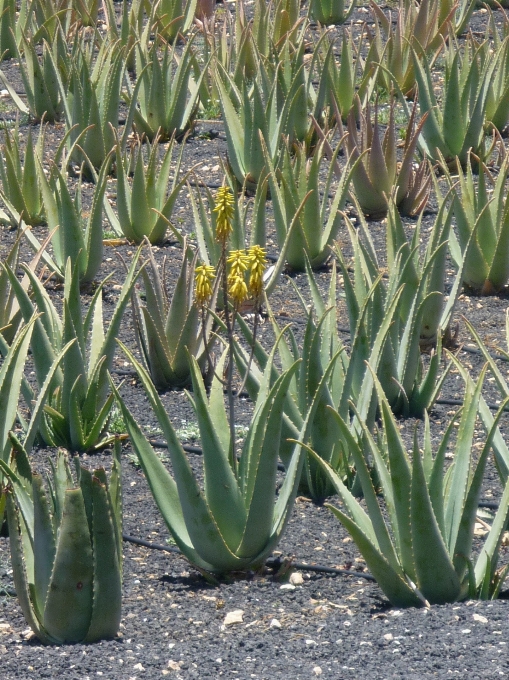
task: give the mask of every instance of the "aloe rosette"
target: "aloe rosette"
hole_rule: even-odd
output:
[[[173,477],[156,454],[117,392],[120,405],[133,448],[138,457],[157,505],[177,545],[188,560],[199,569],[214,573],[225,573],[259,567],[276,546],[287,523],[296,493],[304,460],[300,445],[296,444],[285,478],[276,500],[277,468],[283,404],[288,387],[297,368],[297,362],[270,387],[269,381],[270,365],[266,373],[237,465],[233,464],[230,455],[230,429],[223,396],[223,385],[215,374],[208,399],[197,361],[191,360],[193,396],[189,396],[197,417],[202,441],[204,486],[200,486],[150,377],[125,347],[124,352],[136,368],[168,445],[173,471]],[[314,408],[299,434],[305,440]],[[223,372],[224,357],[215,370]]]
[[[193,276],[197,257],[185,247],[180,271],[171,299],[168,292],[166,280],[167,270],[165,261],[160,275],[151,249],[147,265],[141,272],[145,290],[144,301],[136,291],[132,295],[132,304],[136,335],[143,359],[157,388],[162,390],[185,386],[191,383],[190,356],[195,356],[202,372],[205,371],[215,338],[213,334],[213,315],[208,310],[202,315],[193,293]]]
[[[7,511],[14,582],[20,605],[26,620],[37,637],[45,644],[58,644],[88,642],[114,638],[119,630],[121,611],[122,564],[122,507],[119,451],[117,447],[109,482],[104,469],[88,470],[75,462],[75,483],[66,454],[60,453],[49,477],[46,491],[41,475],[27,471],[28,461],[14,470],[0,464],[9,477],[12,485],[7,497]]]
[[[86,314],[82,312],[77,267],[72,273],[69,259],[66,267],[64,287],[63,314],[58,313],[42,283],[25,264],[23,268],[32,286],[32,299],[11,269],[6,269],[25,322],[35,314],[41,313],[35,322],[31,346],[35,372],[40,391],[45,386],[57,358],[65,347],[69,347],[61,365],[52,376],[50,395],[45,404],[39,432],[46,444],[54,446],[62,446],[73,452],[84,452],[103,445],[112,439],[105,435],[114,397],[108,393],[108,371],[111,367],[116,346],[115,340],[137,275],[136,268],[139,255],[139,250],[130,267],[109,324],[105,330],[103,323],[102,289],[105,282],[98,286]],[[29,406],[35,398],[33,392],[23,392]]]
[[[342,509],[327,505],[349,532],[382,590],[394,606],[405,607],[454,602],[469,597],[485,599],[496,597],[507,573],[507,567],[497,573],[498,552],[509,513],[509,483],[505,486],[499,507],[481,551],[475,561],[472,555],[473,536],[483,479],[492,443],[497,431],[497,424],[509,400],[504,401],[486,435],[477,462],[472,457],[473,439],[485,369],[475,385],[463,369],[466,387],[462,411],[450,421],[434,457],[432,452],[429,422],[426,417],[422,452],[416,435],[411,453],[407,452],[389,405],[380,386],[377,387],[384,428],[383,438],[375,439],[364,425],[365,444],[373,462],[386,504],[387,514],[382,513],[366,460],[366,453],[349,434],[347,424],[337,415],[338,424],[346,437],[350,437],[351,451],[362,486],[366,510],[362,507],[332,469],[316,454],[315,459],[327,472],[343,504]],[[455,423],[459,416],[459,426],[450,469],[445,471],[444,464]]]
[[[343,24],[348,20],[356,6],[358,0],[352,0],[348,9],[343,0],[311,0],[309,8],[309,13],[312,18],[319,23],[327,26],[335,24]]]
[[[451,232],[450,243],[451,256],[462,275],[463,282],[466,288],[482,295],[493,295],[502,290],[509,280],[509,205],[505,188],[505,180],[509,166],[509,157],[503,160],[498,176],[494,179],[487,167],[482,162],[478,162],[478,181],[474,182],[471,159],[467,162],[467,174],[460,173],[458,180],[448,172],[445,173],[453,195],[452,208],[456,222],[456,232]]]

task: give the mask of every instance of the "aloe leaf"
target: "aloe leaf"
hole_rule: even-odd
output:
[[[92,610],[93,582],[93,571],[92,550],[81,489],[68,489],[65,494],[65,499],[60,528],[57,540],[56,553],[44,610],[44,625],[52,636],[61,642],[81,642],[86,636]]]
[[[464,404],[458,432],[455,450],[455,464],[452,472],[450,489],[445,508],[445,522],[447,533],[446,545],[451,552],[456,543],[468,487],[469,477],[471,473],[471,451],[472,441],[476,420],[479,400],[487,367],[485,365],[474,388],[471,380],[468,376],[465,388]]]
[[[218,67],[218,71],[214,76],[224,120],[227,129],[228,159],[235,175],[239,181],[243,181],[247,172],[242,151],[246,132],[243,127],[239,116],[233,104],[229,94],[223,82],[223,76],[228,80],[230,78],[226,72],[222,76],[220,64]],[[229,83],[230,88],[236,88],[231,80]]]
[[[180,550],[191,563],[201,568],[212,571],[211,565],[203,560],[194,547],[189,535],[179,499],[179,495],[176,483],[149,443],[136,422],[125,405],[114,385],[112,383],[112,389],[119,404],[133,448],[138,457],[148,481],[153,496],[166,523]]]
[[[241,557],[258,555],[266,546],[274,520],[274,500],[276,485],[278,446],[274,444],[280,441],[282,416],[286,390],[298,365],[297,361],[292,368],[287,371],[276,381],[267,398],[262,404],[257,403],[250,430],[245,442],[242,457],[247,456],[249,465],[246,470],[244,498],[247,514],[243,536],[236,553]]]
[[[19,332],[2,364],[0,371],[0,412],[3,416],[0,420],[0,458],[6,461],[10,451],[10,443],[7,432],[12,429],[16,416],[23,372],[35,324],[37,319],[34,315],[23,329]]]
[[[122,581],[121,576],[121,567],[118,560],[117,551],[112,548],[116,541],[115,519],[112,509],[107,487],[102,484],[97,477],[93,477],[92,482],[93,508],[93,524],[92,537],[93,559],[93,603],[90,624],[84,642],[91,642],[101,639],[107,639],[115,637],[119,629],[121,614]]]
[[[45,493],[40,475],[33,475],[32,487],[33,509],[34,516],[33,539],[34,567],[34,607],[39,613],[41,620],[43,614],[49,587],[56,549],[56,536],[53,528],[48,501]]]
[[[351,518],[330,504],[325,504],[342,523],[353,538],[368,567],[378,584],[393,606],[400,607],[420,607],[424,604],[412,588],[405,581],[401,574],[392,567],[385,557],[354,522]]]
[[[193,403],[199,426],[203,452],[204,492],[207,505],[214,520],[225,541],[232,551],[237,553],[237,547],[240,543],[246,522],[246,509],[240,488],[229,461],[229,451],[222,447],[223,439],[217,432],[215,423],[212,419],[200,370],[195,359],[190,357],[193,382]]]
[[[470,556],[471,552],[474,533],[473,529],[475,523],[481,491],[486,465],[491,448],[494,436],[498,429],[498,423],[509,402],[509,397],[507,397],[499,409],[497,413],[491,428],[487,435],[468,489],[464,507],[462,517],[454,550],[454,561],[457,573],[461,577],[466,557]],[[496,546],[500,544],[496,541],[490,545],[490,548]],[[509,506],[504,516],[506,521],[509,513]],[[492,558],[494,553],[487,552]],[[497,531],[501,530],[500,524]]]
[[[456,601],[461,593],[461,584],[454,568],[435,516],[427,487],[420,454],[413,456],[412,467],[411,503],[411,519],[413,548],[418,587],[430,603],[439,603]]]
[[[11,559],[14,583],[19,603],[26,621],[37,636],[43,643],[52,644],[56,641],[47,632],[44,628],[41,621],[38,617],[30,598],[30,588],[25,567],[24,552],[22,542],[22,536],[20,526],[20,520],[12,494],[8,494],[7,499],[7,514],[10,530],[9,535],[10,543]]]

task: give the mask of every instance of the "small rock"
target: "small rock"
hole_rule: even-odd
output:
[[[307,646],[315,645],[317,644],[316,641],[315,641],[311,639],[307,639],[306,638],[305,643]]]
[[[463,634],[470,634],[471,632],[471,630],[469,629],[464,629],[460,632]]]
[[[488,623],[488,619],[485,617],[481,615],[477,614],[473,614],[472,618],[476,621],[483,623]]]
[[[140,671],[144,671],[145,669],[142,665],[141,663],[138,663],[133,666],[133,670]]]
[[[285,583],[280,586],[280,589],[287,590],[295,590],[296,586],[291,583]]]
[[[269,628],[274,628],[281,629],[281,624],[276,618],[272,619],[270,623]]]
[[[388,634],[384,634],[383,637],[386,641],[392,641],[393,639],[393,635],[390,633],[386,633]]]
[[[234,610],[226,614],[223,624],[223,626],[227,626],[243,622],[243,610]]]
[[[304,580],[303,576],[301,572],[293,572],[290,577],[290,584],[295,585],[293,586],[301,585],[303,584]]]
[[[313,668],[313,672],[315,676],[320,676],[322,673],[322,669],[318,666],[316,666]]]

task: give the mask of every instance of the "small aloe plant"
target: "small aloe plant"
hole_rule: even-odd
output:
[[[115,8],[115,4],[111,0],[107,0],[103,5],[105,12],[105,18],[108,31],[108,36],[110,41],[115,42],[125,48],[126,52],[126,68],[132,72],[136,70],[136,62],[134,46],[139,40],[144,50],[150,38],[150,29],[154,23],[154,12],[156,3],[151,4],[151,11],[144,28],[145,5],[144,0],[122,0],[122,9],[121,13],[120,26],[117,26],[117,17]]]
[[[82,188],[80,175],[77,189],[73,195],[67,184],[65,173],[54,164],[49,178],[45,173],[41,159],[38,155],[36,159],[38,185],[41,191],[44,213],[48,227],[53,251],[52,256],[45,252],[42,256],[43,261],[54,272],[63,279],[68,258],[79,277],[81,284],[90,283],[95,277],[101,265],[103,248],[103,227],[102,223],[103,207],[107,178],[108,163],[104,164],[98,177],[93,173],[97,180],[89,216],[84,218],[82,208]],[[36,253],[41,249],[41,244],[33,232],[26,230],[25,236]]]
[[[325,155],[325,142],[319,142],[312,158],[308,162],[305,145],[294,145],[295,153],[292,158],[289,144],[285,146],[279,169],[275,168],[264,144],[263,147],[267,167],[269,171],[268,180],[273,201],[276,232],[280,246],[286,243],[286,261],[291,269],[304,271],[307,259],[313,268],[318,268],[330,257],[331,248],[340,228],[342,220],[341,211],[346,201],[350,182],[354,169],[350,159],[341,171],[337,187],[333,188],[333,179],[339,147],[333,152],[322,197],[319,181],[320,172]],[[329,202],[329,192],[332,192],[332,203]]]
[[[101,47],[92,71],[82,47],[77,50],[67,89],[61,82],[61,94],[68,135],[69,162],[75,162],[80,166],[85,162],[85,171],[90,179],[94,179],[93,169],[99,171],[106,159],[111,163],[112,159],[110,153],[116,144],[115,131],[118,125],[122,86],[125,75],[125,50],[117,48],[116,44],[104,42]],[[129,107],[122,142],[123,146],[130,131],[134,112],[134,103]]]
[[[194,283],[193,276],[197,258],[185,245],[181,269],[171,299],[167,289],[167,278],[168,272],[165,260],[160,275],[151,248],[147,265],[141,272],[145,292],[144,301],[135,290],[132,295],[132,303],[136,335],[144,362],[157,389],[162,390],[185,386],[191,383],[190,357],[195,357],[202,374],[206,373],[211,361],[210,354],[214,342],[212,314],[208,310],[202,315],[194,297]]]
[[[323,38],[325,53],[321,69],[319,90],[323,87],[326,94],[326,102],[333,116],[345,122],[350,111],[356,105],[356,95],[362,107],[364,107],[375,91],[378,70],[378,66],[373,62],[366,64],[361,55],[364,42],[364,33],[360,38],[359,43],[354,44],[351,31],[343,28],[341,43],[339,66],[335,58],[335,44],[325,33]],[[359,116],[359,110],[355,115]]]
[[[5,134],[5,140],[0,157],[0,176],[2,183],[0,194],[9,215],[9,221],[14,226],[18,226],[21,220],[26,224],[33,226],[40,225],[46,221],[45,207],[39,182],[39,172],[38,161],[42,156],[44,141],[44,133],[42,127],[37,141],[34,146],[31,128],[29,128],[23,162],[21,158],[18,140],[18,127],[16,126],[12,135],[7,128]]]
[[[338,333],[336,306],[337,298],[337,280],[335,264],[333,268],[327,299],[323,299],[309,264],[307,269],[312,298],[312,310],[301,297],[306,316],[306,324],[301,347],[290,327],[281,330],[269,306],[269,312],[275,336],[280,339],[277,351],[279,368],[273,365],[271,380],[273,384],[281,374],[296,362],[300,361],[299,367],[289,386],[283,407],[284,415],[279,446],[279,455],[286,468],[290,464],[295,440],[307,416],[307,411],[317,396],[316,391],[320,388],[315,414],[310,426],[308,442],[347,483],[352,477],[348,449],[343,446],[341,434],[331,410],[341,408],[344,415],[348,417],[348,399],[352,394],[345,398],[343,392],[351,382],[347,376],[349,359]],[[247,344],[252,349],[253,357],[239,342],[235,349],[235,359],[251,399],[256,402],[263,384],[263,375],[271,361],[271,356],[255,338],[251,329],[243,318],[239,317],[238,322]],[[314,502],[321,503],[334,492],[328,478],[310,456],[306,456],[299,490],[312,498]]]
[[[347,10],[344,0],[311,0],[309,4],[309,13],[311,18],[323,25],[343,24],[349,19],[357,4],[357,0],[352,0]]]
[[[448,325],[459,286],[457,279],[448,303],[444,305],[444,285],[447,242],[452,216],[443,206],[437,218],[425,254],[419,257],[420,220],[410,244],[407,240],[398,212],[392,203],[387,220],[387,251],[388,281],[384,281],[366,222],[361,214],[360,226],[357,230],[347,221],[354,251],[353,274],[349,269],[341,250],[336,250],[342,269],[351,335],[354,339],[359,333],[363,338],[355,355],[352,355],[351,364],[356,366],[354,394],[358,392],[363,381],[367,379],[365,362],[369,361],[374,348],[383,343],[377,363],[372,367],[381,383],[395,415],[422,417],[424,410],[430,408],[437,397],[447,371],[439,378],[439,366],[441,358],[441,337]],[[425,374],[421,357],[421,344],[428,346],[436,343],[437,351],[433,355]],[[380,330],[390,316],[390,324],[383,335]]]
[[[155,27],[158,33],[166,40],[173,43],[179,35],[184,36],[192,26],[196,12],[197,0],[156,0],[154,13]]]
[[[22,41],[23,54],[21,55],[19,49],[17,52],[27,103],[23,101],[0,70],[0,77],[16,106],[20,112],[30,116],[35,122],[39,122],[43,119],[47,122],[51,123],[60,119],[63,112],[61,89],[59,84],[60,74],[52,49],[46,41],[43,42],[42,55],[42,61],[39,60],[34,42],[23,36]],[[58,48],[58,39],[54,43]]]
[[[315,461],[326,470],[343,504],[342,508],[328,506],[349,532],[382,590],[394,606],[405,607],[454,602],[468,597],[486,599],[497,596],[507,572],[507,566],[500,575],[496,570],[499,549],[509,514],[509,482],[505,487],[495,518],[477,560],[473,560],[472,549],[478,502],[491,447],[499,420],[509,400],[503,402],[486,436],[478,459],[474,461],[472,455],[473,439],[485,369],[475,385],[467,374],[464,401],[461,411],[450,421],[434,457],[432,451],[429,421],[425,418],[424,439],[422,451],[416,434],[411,454],[407,452],[392,412],[381,387],[377,387],[384,428],[383,436],[376,440],[364,425],[364,445],[373,461],[386,504],[387,515],[382,514],[362,447],[350,436],[351,450],[361,482],[366,511],[361,506],[334,471],[316,454]],[[459,425],[450,468],[445,474],[443,465],[457,418]],[[348,429],[341,417],[336,417],[345,437],[349,437]]]
[[[139,257],[139,251],[135,256],[128,272],[108,328],[103,329],[102,298],[102,289],[105,282],[98,286],[86,314],[82,314],[79,285],[79,272],[68,259],[65,271],[63,312],[61,317],[57,311],[42,284],[28,267],[22,267],[32,283],[32,300],[13,272],[8,268],[9,277],[25,321],[29,320],[34,313],[42,313],[35,323],[31,346],[36,377],[40,390],[45,383],[57,356],[67,344],[71,343],[61,365],[52,378],[50,394],[44,409],[44,417],[41,421],[39,432],[45,443],[52,446],[61,446],[73,452],[85,452],[102,446],[112,440],[106,433],[109,415],[113,404],[113,397],[108,392],[108,372],[112,363],[122,317],[129,300],[136,277],[136,264]],[[36,398],[32,395],[29,402]]]
[[[266,154],[276,166],[278,161],[283,144],[282,139],[284,135],[289,136],[291,143],[296,139],[294,124],[302,110],[302,97],[304,85],[302,81],[303,64],[297,71],[283,89],[276,88],[278,74],[269,89],[266,82],[255,79],[250,87],[244,79],[241,87],[237,87],[233,79],[220,64],[216,64],[215,81],[227,134],[228,160],[233,173],[241,185],[247,183],[251,189],[266,173]],[[300,131],[306,136],[307,126]],[[262,148],[265,143],[266,151]]]
[[[465,287],[475,293],[490,295],[499,293],[509,281],[509,264],[507,255],[509,247],[509,204],[505,188],[505,180],[509,167],[509,157],[503,160],[498,176],[495,180],[489,170],[479,159],[475,159],[478,167],[478,182],[474,182],[471,159],[468,163],[466,175],[460,173],[457,181],[447,170],[446,177],[452,190],[453,201],[452,206],[456,222],[456,232],[450,234],[450,250],[457,267],[462,270],[462,276]]]
[[[373,123],[369,101],[360,117],[360,131],[357,130],[356,111],[352,109],[348,117],[348,131],[343,139],[343,143],[352,161],[359,159],[352,172],[352,181],[358,203],[365,214],[374,218],[382,217],[387,213],[389,198],[391,194],[402,215],[415,215],[420,213],[427,203],[431,189],[431,173],[427,161],[422,161],[415,169],[415,153],[422,127],[425,123],[425,117],[415,126],[416,109],[415,105],[407,126],[402,160],[398,162],[395,120],[395,104],[393,100],[389,106],[389,122],[382,139],[378,122],[379,106],[376,102]],[[335,167],[340,177],[341,171],[336,161]],[[360,102],[356,99],[358,106],[359,110]]]
[[[18,463],[15,471],[0,463],[11,480],[11,491],[7,495],[7,509],[14,583],[25,619],[42,643],[59,645],[68,643],[89,642],[114,638],[118,632],[121,614],[122,564],[122,503],[119,446],[116,446],[113,466],[109,481],[103,468],[90,471],[79,464],[78,457],[74,459],[74,477],[66,455],[60,452],[47,480],[47,491],[40,474],[31,471],[25,454],[22,468]]]
[[[136,89],[129,94],[130,106],[133,106],[133,125],[140,136],[144,135],[151,141],[157,137],[163,142],[174,136],[180,137],[192,127],[198,107],[198,97],[201,83],[206,73],[206,67],[199,66],[191,38],[187,43],[182,53],[177,56],[176,47],[165,44],[161,61],[159,60],[160,44],[156,40],[149,51],[139,43],[136,47],[136,69],[139,75]]]
[[[480,49],[467,40],[464,56],[452,46],[446,52],[446,66],[442,101],[440,105],[436,97],[430,67],[426,59],[420,59],[414,49],[413,56],[418,93],[418,100],[421,116],[428,115],[422,128],[419,143],[421,149],[432,161],[440,161],[442,156],[446,163],[454,167],[458,164],[465,168],[470,150],[483,159],[486,155],[484,137],[490,84],[496,64],[494,57],[482,64],[479,54]],[[408,109],[403,97],[401,98],[403,105]]]
[[[175,203],[182,187],[185,183],[189,173],[181,175],[180,169],[184,147],[183,143],[178,154],[176,164],[172,166],[175,144],[175,137],[170,140],[161,162],[158,164],[159,150],[157,136],[152,144],[148,144],[148,162],[146,167],[143,160],[143,146],[138,143],[135,154],[133,183],[131,187],[128,179],[129,169],[126,162],[132,160],[121,153],[120,143],[117,143],[116,150],[117,190],[116,203],[118,218],[107,200],[105,206],[108,218],[115,232],[136,243],[141,243],[146,237],[153,245],[164,241]],[[173,176],[170,182],[170,172]]]
[[[415,92],[415,65],[412,52],[412,45],[418,46],[422,53],[422,58],[435,61],[442,48],[444,38],[448,35],[453,10],[444,16],[440,12],[438,3],[427,0],[421,2],[400,0],[396,11],[395,26],[390,12],[388,17],[375,2],[371,0],[370,4],[374,20],[374,33],[368,28],[368,37],[370,46],[366,59],[366,65],[380,66],[377,70],[377,82],[387,93],[392,92],[394,82],[405,96],[414,98]]]

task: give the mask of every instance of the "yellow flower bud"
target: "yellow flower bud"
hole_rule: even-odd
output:
[[[248,294],[248,290],[243,276],[228,277],[228,291],[231,298],[235,306],[237,307],[247,298]]]
[[[248,268],[250,264],[250,259],[246,251],[241,249],[242,250],[235,250],[230,252],[226,262],[229,264],[229,277],[243,276],[243,274]]]
[[[225,243],[227,240],[232,230],[232,223],[234,211],[233,209],[234,201],[231,193],[229,187],[223,186],[218,189],[215,200],[214,212],[217,213],[216,224],[216,240]]]
[[[214,267],[203,264],[195,268],[195,295],[197,304],[201,306],[206,304],[210,299],[212,295],[212,283],[215,277],[215,271]]]
[[[252,296],[257,297],[261,294],[263,287],[263,276],[267,262],[264,249],[257,245],[248,248],[248,254],[250,265],[249,289]]]

